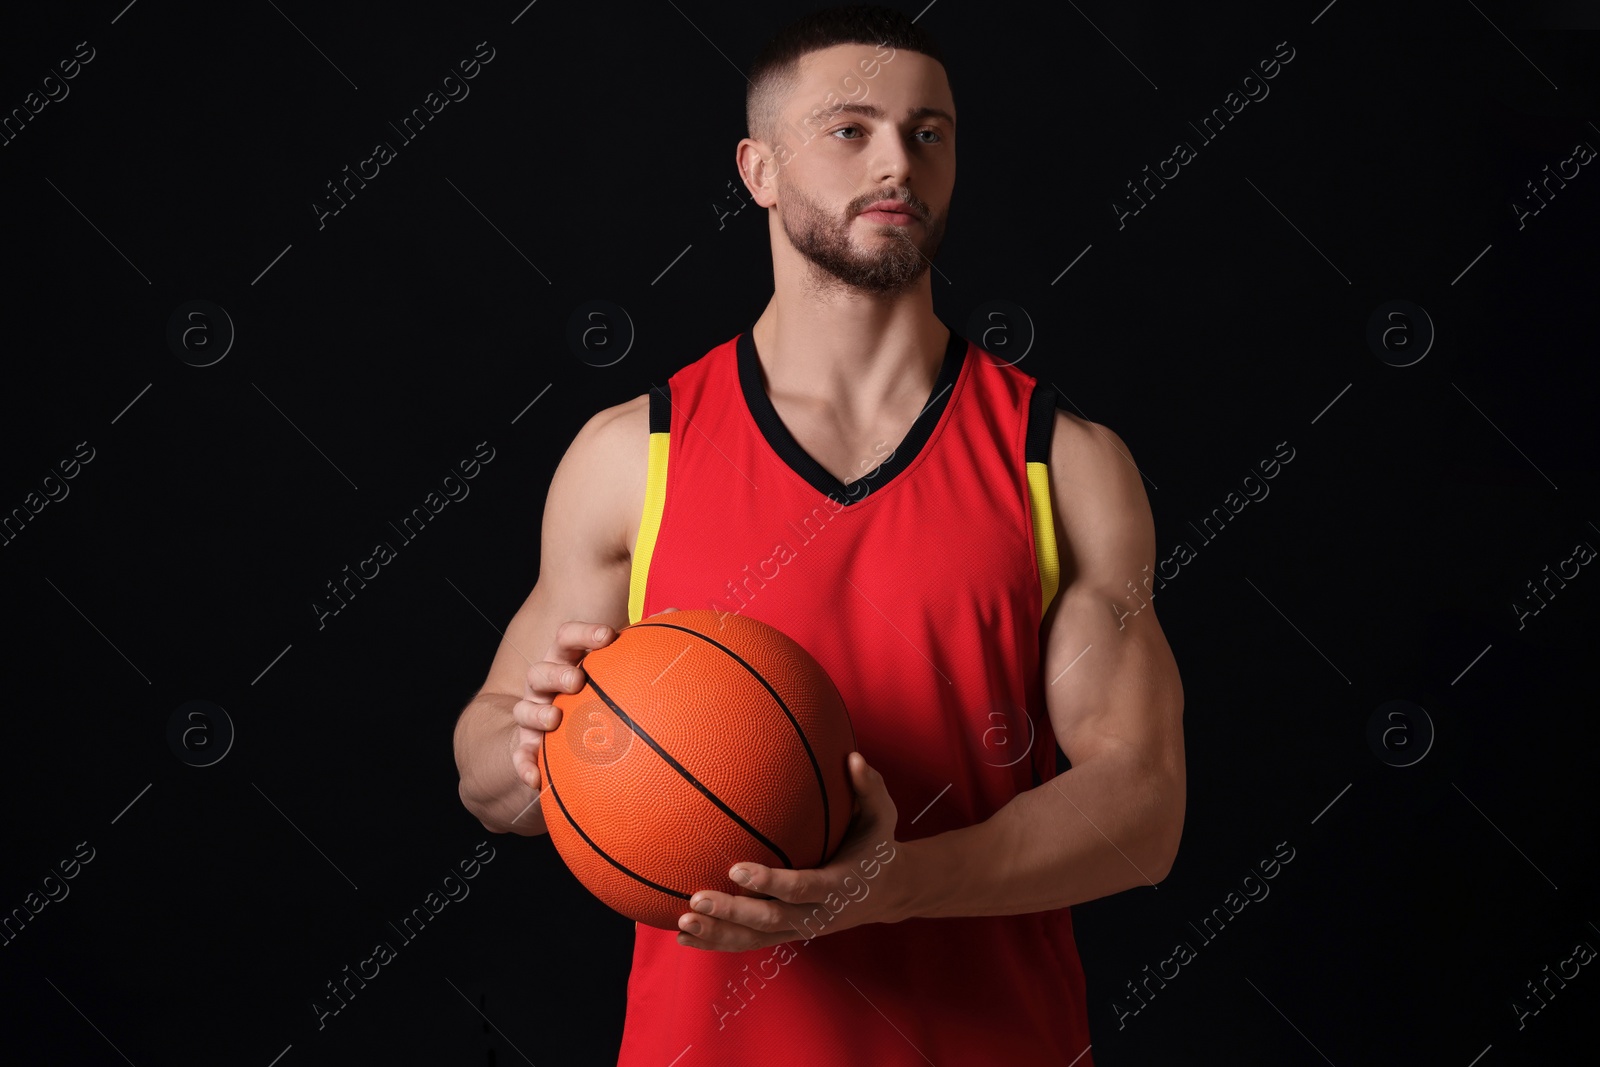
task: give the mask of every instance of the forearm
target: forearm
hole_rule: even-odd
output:
[[[511,713],[517,699],[505,694],[485,692],[476,696],[463,711],[457,723],[454,736],[454,751],[460,777],[460,795],[464,806],[492,832],[530,836],[548,832],[539,806],[532,806],[538,794],[516,775],[511,756],[517,728]]]
[[[1182,774],[1141,764],[1132,754],[1112,750],[1021,794],[982,823],[901,844],[911,861],[910,894],[906,907],[909,918],[1015,914],[1061,908],[1161,880],[1170,869],[1182,823],[1184,806]]]

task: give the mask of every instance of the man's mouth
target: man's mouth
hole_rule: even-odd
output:
[[[919,217],[906,202],[895,200],[880,200],[870,205],[860,213],[860,217],[877,223],[904,226],[919,221]]]

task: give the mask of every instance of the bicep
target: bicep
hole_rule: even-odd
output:
[[[482,689],[523,698],[528,667],[547,658],[559,626],[570,619],[605,624],[618,631],[627,624],[627,600],[631,547],[626,544],[627,506],[635,494],[642,504],[643,483],[629,476],[636,464],[630,446],[642,456],[648,440],[634,415],[635,402],[597,413],[580,431],[552,475],[541,523],[539,575],[532,591],[507,625]]]
[[[1074,765],[1110,748],[1123,748],[1154,764],[1182,766],[1182,687],[1174,657],[1157,620],[1151,594],[1155,556],[1154,524],[1141,477],[1123,441],[1106,428],[1059,412],[1051,452],[1051,488],[1062,584],[1044,619],[1044,683],[1046,702],[1057,741]]]

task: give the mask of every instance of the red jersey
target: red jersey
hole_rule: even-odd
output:
[[[1055,775],[1055,742],[1044,700],[1040,623],[1059,581],[1047,468],[1055,391],[951,332],[933,395],[902,441],[864,457],[850,483],[843,483],[798,446],[770,403],[752,334],[746,329],[651,390],[649,479],[630,585],[630,623],[670,606],[746,614],[786,632],[827,669],[850,712],[859,751],[882,776],[899,813],[897,835],[903,842],[984,821],[1016,795]],[[677,945],[675,932],[637,924],[619,1067],[702,1067],[718,1065],[921,1067],[925,1064],[1090,1067],[1085,987],[1068,908],[1017,915],[910,919],[894,924],[873,923],[736,954]],[[856,899],[872,890],[865,875]],[[876,857],[893,865],[888,845]]]

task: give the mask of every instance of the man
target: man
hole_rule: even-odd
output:
[[[493,832],[545,833],[535,750],[561,715],[549,701],[584,685],[579,659],[628,624],[676,605],[747,614],[789,633],[829,671],[851,713],[859,751],[849,758],[857,806],[850,836],[825,868],[795,872],[741,862],[751,896],[694,888],[677,933],[638,925],[620,1064],[1091,1065],[1083,976],[1073,941],[1070,905],[1163,879],[1182,833],[1185,782],[1179,674],[1146,595],[1156,542],[1140,476],[1121,439],[1105,427],[1056,410],[1052,387],[970,345],[934,316],[928,268],[943,234],[955,178],[956,108],[935,43],[901,14],[853,7],[808,15],[772,40],[749,72],[748,129],[735,158],[752,199],[768,212],[776,291],[756,322],[641,397],[593,416],[554,473],[545,509],[539,582],[509,625],[485,684],[455,730],[462,802]],[[1056,743],[1072,766],[1056,776]]]

